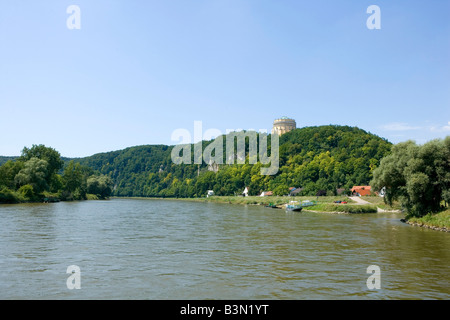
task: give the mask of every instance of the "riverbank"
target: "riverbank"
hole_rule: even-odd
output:
[[[376,213],[378,210],[375,205],[365,205],[356,203],[346,196],[324,196],[320,197],[302,196],[297,197],[275,196],[266,197],[254,196],[243,197],[241,196],[209,196],[211,197],[197,198],[163,198],[167,200],[177,200],[197,202],[205,202],[231,204],[245,205],[274,206],[284,209],[286,205],[290,201],[300,201],[298,202],[313,200],[317,202],[317,205],[309,207],[305,207],[302,211],[329,213],[349,214],[366,213]],[[145,198],[133,197],[133,199],[149,199],[149,198]],[[343,201],[348,203],[335,203],[335,201]],[[150,198],[154,199],[158,198]]]
[[[419,218],[414,217],[407,219],[409,220],[404,220],[404,222],[413,226],[428,228],[434,230],[442,231],[446,232],[450,232],[450,209],[434,214],[428,214],[424,216]]]
[[[160,198],[168,200],[177,200],[197,202],[206,202],[245,205],[258,205],[262,206],[273,205],[283,209],[288,202],[292,200],[300,201],[311,200],[317,201],[317,205],[304,208],[304,212],[339,214],[389,213],[402,213],[400,205],[397,201],[391,206],[384,204],[384,200],[380,197],[364,197],[365,203],[353,201],[351,197],[343,196],[334,196],[312,197],[305,196],[297,197],[275,196],[267,197],[251,196],[247,197],[235,196],[212,196],[201,198]],[[407,221],[401,220],[413,226],[419,226],[439,231],[450,232],[450,209],[433,215],[427,215],[421,218],[412,218]],[[348,201],[348,204],[338,204],[334,201]],[[136,199],[150,199],[146,198],[133,197]]]
[[[347,204],[322,203],[314,206],[305,208],[305,211],[319,212],[338,213],[351,214],[372,213],[377,213],[378,211],[377,207],[372,205]]]
[[[98,195],[92,194],[86,194],[86,199],[62,199],[56,194],[45,193],[35,197],[31,199],[30,198],[26,198],[21,195],[13,195],[7,198],[0,198],[0,205],[13,204],[22,204],[26,203],[30,204],[35,203],[49,203],[64,202],[77,201],[100,200],[109,200],[110,197],[103,198]]]

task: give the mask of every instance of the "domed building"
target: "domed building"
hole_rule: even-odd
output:
[[[285,133],[293,130],[296,129],[296,121],[285,116],[278,119],[274,120],[272,131],[272,134],[276,133],[280,136]]]

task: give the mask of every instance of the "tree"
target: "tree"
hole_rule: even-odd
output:
[[[19,172],[21,170],[24,168],[24,163],[21,161],[13,161],[9,160],[4,164],[0,167],[0,187],[3,186],[13,190],[17,188],[16,187],[15,177]]]
[[[40,193],[48,188],[48,184],[46,179],[48,174],[48,162],[34,157],[29,160],[25,162],[24,167],[15,177],[15,182],[18,186],[31,185],[35,193]]]
[[[61,158],[60,153],[54,149],[41,144],[42,145],[34,145],[30,148],[25,147],[23,148],[21,157],[19,159],[22,161],[27,161],[32,158],[36,158],[47,161],[48,165],[48,171],[47,169],[49,175],[56,173],[64,166],[64,162]]]
[[[21,157],[19,157],[19,161],[25,162],[33,158],[37,158],[41,160],[45,160],[47,163],[47,171],[45,179],[50,188],[52,185],[53,176],[57,174],[59,170],[64,166],[64,162],[61,158],[60,153],[54,149],[41,144],[42,145],[34,145],[30,148],[25,147],[23,148]]]
[[[71,160],[65,169],[63,175],[64,190],[65,192],[64,198],[77,200],[86,199],[86,178],[83,172],[82,166],[78,163],[75,164],[73,160]]]
[[[433,140],[421,146],[416,145],[414,141],[409,141],[395,145],[392,149],[392,153],[388,156],[382,159],[379,167],[374,170],[371,185],[376,190],[386,187],[385,201],[390,204],[395,200],[399,200],[410,216],[423,216],[429,213],[438,212],[441,208],[441,203],[443,200],[448,202],[448,191],[450,187],[450,136],[443,140]]]
[[[110,177],[109,177],[105,175],[95,176],[96,175],[89,177],[87,180],[87,193],[97,195],[99,198],[104,199],[110,197],[112,190],[113,183]]]

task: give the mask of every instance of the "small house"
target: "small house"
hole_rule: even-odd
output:
[[[262,197],[267,196],[273,196],[273,192],[271,191],[266,191],[262,192],[260,196]]]
[[[289,193],[289,196],[297,196],[302,192],[303,188],[292,188]]]
[[[212,190],[208,190],[207,193],[207,197],[213,196],[214,195],[214,191]]]
[[[357,196],[366,196],[371,194],[371,187],[369,186],[353,186],[353,188],[351,190],[352,195]]]
[[[249,188],[247,187],[246,186],[242,194],[244,197],[247,197],[249,192]]]

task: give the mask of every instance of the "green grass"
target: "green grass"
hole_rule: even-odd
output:
[[[267,205],[270,203],[276,205],[281,205],[286,204],[290,201],[298,201],[313,200],[318,202],[318,204],[323,203],[332,203],[337,200],[346,200],[348,201],[346,197],[339,197],[329,196],[321,197],[309,196],[294,197],[280,196],[270,196],[266,197],[254,196],[245,197],[233,196],[214,196],[206,198],[184,198],[179,200],[181,200],[207,202],[223,203],[236,204],[259,205]]]
[[[226,204],[255,205],[266,205],[271,204],[279,206],[284,205],[292,201],[299,201],[312,200],[317,201],[317,205],[305,208],[304,210],[311,210],[325,212],[348,213],[376,213],[378,208],[374,205],[344,204],[336,204],[333,202],[338,200],[352,202],[345,196],[325,196],[321,197],[311,196],[289,197],[285,196],[271,196],[267,197],[251,196],[247,197],[233,196],[210,196],[212,197],[192,198],[181,198],[177,199],[173,198],[165,198],[169,200],[177,200],[199,202],[228,203]]]
[[[383,197],[375,196],[366,196],[362,197],[362,199],[367,201],[383,210],[402,210],[400,202],[396,201],[393,202],[392,206],[388,205],[389,204],[384,203],[384,199]]]
[[[322,203],[315,206],[310,207],[303,209],[305,210],[309,210],[325,212],[348,213],[356,214],[359,213],[376,213],[377,211],[377,207],[373,205],[360,205],[344,204]]]
[[[450,209],[437,213],[433,214],[428,214],[424,216],[419,218],[413,217],[409,218],[408,221],[410,223],[415,223],[428,226],[442,228],[450,229]]]

